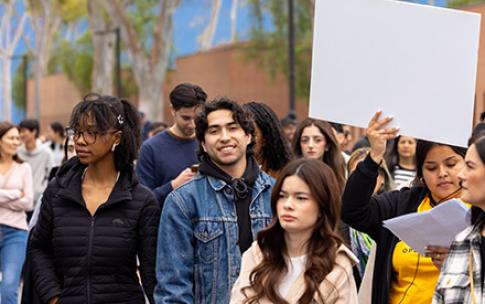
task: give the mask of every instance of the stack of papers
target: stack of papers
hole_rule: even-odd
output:
[[[425,254],[425,246],[430,245],[449,247],[457,234],[470,225],[471,221],[471,210],[462,202],[456,199],[453,199],[442,203],[428,211],[408,214],[387,220],[383,222],[385,228],[389,229],[396,236],[416,251],[423,255]]]

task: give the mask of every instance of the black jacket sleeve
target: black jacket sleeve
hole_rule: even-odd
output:
[[[34,286],[43,302],[46,302],[50,299],[61,294],[61,284],[55,270],[54,255],[51,243],[52,237],[53,216],[51,202],[56,189],[47,189],[44,193],[38,221],[35,227],[32,231],[31,241],[29,250],[29,254],[31,258],[32,268],[32,273]]]
[[[397,208],[400,200],[400,191],[394,191],[373,196],[373,192],[375,187],[378,174],[379,165],[373,161],[369,155],[359,164],[348,180],[345,187],[342,199],[342,220],[355,229],[369,234],[375,240],[377,240],[379,231],[382,227],[382,221],[400,215]]]
[[[155,265],[156,261],[158,227],[160,219],[160,210],[159,205],[155,197],[152,193],[147,191],[147,195],[146,202],[142,210],[138,224],[138,236],[139,240],[138,255],[140,262],[140,272],[143,286],[150,303],[154,303],[153,293],[156,285]]]

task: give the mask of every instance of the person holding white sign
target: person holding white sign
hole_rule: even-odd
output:
[[[459,234],[457,236],[451,246],[448,257],[443,266],[441,274],[436,287],[432,303],[484,303],[485,297],[483,291],[485,272],[485,268],[483,265],[485,261],[485,192],[485,132],[477,134],[476,138],[472,137],[470,146],[466,154],[465,161],[465,166],[459,175],[462,185],[461,199],[466,201],[473,205],[472,210],[472,225]]]
[[[371,151],[364,161],[358,165],[356,169],[349,178],[343,194],[342,219],[353,228],[366,233],[374,239],[377,245],[372,292],[372,303],[377,304],[392,303],[431,303],[434,288],[439,276],[441,266],[448,252],[448,248],[433,246],[429,246],[425,256],[421,256],[405,243],[401,241],[382,225],[382,221],[405,214],[429,210],[440,203],[454,197],[458,196],[461,188],[459,184],[458,173],[463,167],[465,150],[458,147],[419,140],[416,149],[417,176],[413,187],[372,196],[378,173],[379,164],[383,161],[386,148],[386,141],[397,137],[399,129],[386,127],[393,117],[380,118],[382,112],[378,111],[368,123],[367,135],[371,146]]]

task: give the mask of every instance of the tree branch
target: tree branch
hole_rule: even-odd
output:
[[[211,14],[209,22],[207,26],[202,33],[198,38],[202,50],[206,50],[210,49],[213,43],[213,40],[218,21],[218,19],[221,7],[221,0],[213,0],[212,5]]]
[[[233,44],[236,40],[237,36],[237,13],[239,1],[237,0],[232,0],[232,4],[230,16],[231,24],[231,40],[230,40]]]
[[[143,51],[139,40],[132,25],[131,24],[123,9],[116,0],[102,1],[102,2],[106,3],[105,8],[118,20],[120,25],[122,29],[121,34],[125,34],[127,43],[133,54],[137,54]]]
[[[154,63],[158,62],[160,57],[164,53],[163,48],[167,46],[166,43],[169,43],[168,39],[170,37],[170,33],[172,26],[172,16],[176,8],[180,2],[179,0],[160,0],[160,13],[155,24],[154,33],[154,41],[153,46],[151,51],[151,55],[150,62]]]

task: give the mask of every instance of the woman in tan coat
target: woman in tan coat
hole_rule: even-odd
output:
[[[357,259],[344,245],[337,231],[340,212],[340,193],[338,183],[332,169],[319,160],[311,159],[300,159],[291,162],[284,168],[273,189],[271,202],[273,213],[273,222],[264,230],[258,233],[257,240],[243,256],[240,275],[232,290],[231,303],[351,303],[357,303],[357,293],[352,271]]]

